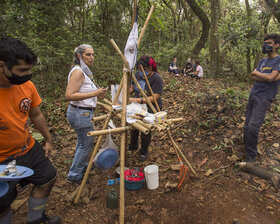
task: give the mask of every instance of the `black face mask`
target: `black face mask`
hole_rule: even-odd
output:
[[[273,51],[273,47],[266,44],[263,44],[263,49],[262,50],[263,54],[271,53]]]
[[[15,85],[19,85],[24,83],[28,81],[32,78],[32,74],[25,75],[23,76],[19,76],[13,73],[12,72],[12,76],[8,77],[5,73],[5,75],[7,78],[9,82],[10,83]]]

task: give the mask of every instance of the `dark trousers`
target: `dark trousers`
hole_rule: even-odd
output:
[[[244,126],[244,141],[246,148],[246,159],[255,158],[257,154],[257,148],[259,132],[261,125],[262,125],[266,115],[266,112],[269,108],[272,102],[272,100],[267,98],[257,96],[253,94],[250,94],[247,107],[246,114],[246,118]]]
[[[145,134],[141,132],[141,154],[147,154],[148,152],[148,148],[150,144],[151,140],[151,132],[148,133],[150,134],[145,135]],[[129,149],[132,150],[137,150],[138,146],[138,141],[139,131],[137,130],[133,130],[129,133],[131,133],[131,137]]]

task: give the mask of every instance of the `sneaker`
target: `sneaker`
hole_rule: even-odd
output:
[[[90,170],[90,172],[94,170],[96,168],[95,164],[92,164],[92,166]],[[82,174],[86,174],[85,173],[87,169],[88,165],[83,169]]]
[[[58,224],[62,223],[62,219],[58,216],[56,216],[48,217],[45,213],[44,211],[41,218],[31,222],[27,222],[27,224]]]
[[[180,77],[180,75],[178,74],[175,75],[176,77]]]
[[[146,161],[147,157],[147,154],[140,154],[139,158],[138,156],[138,161],[142,162]]]
[[[245,161],[248,162],[256,162],[256,157],[254,157],[246,156]]]
[[[69,183],[73,183],[77,185],[81,185],[83,178],[82,178],[78,180],[72,180],[67,177],[66,181]]]

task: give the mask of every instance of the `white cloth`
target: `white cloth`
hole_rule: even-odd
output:
[[[77,69],[82,71],[85,79],[84,83],[82,85],[78,91],[78,92],[83,93],[91,92],[96,90],[98,89],[94,83],[92,81],[83,71],[80,67],[81,66],[74,66],[69,73],[68,78],[68,82],[69,82],[71,75],[73,71],[77,70]],[[77,106],[86,107],[96,107],[97,101],[97,97],[92,97],[83,100],[77,101],[70,101],[70,103]]]
[[[82,59],[80,59],[80,63],[82,71],[89,77],[92,78],[92,73],[88,67]]]
[[[196,69],[196,70],[198,73],[198,77],[203,77],[203,69],[199,64]]]
[[[136,62],[137,56],[137,51],[138,33],[138,24],[139,23],[135,22],[129,36],[125,47],[124,54],[129,64],[130,69],[132,70],[134,67]]]

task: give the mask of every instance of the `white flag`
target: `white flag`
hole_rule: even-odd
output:
[[[138,33],[138,24],[139,23],[135,22],[129,36],[125,47],[124,54],[129,64],[130,69],[132,70],[134,67],[136,62],[137,56],[137,51]]]

